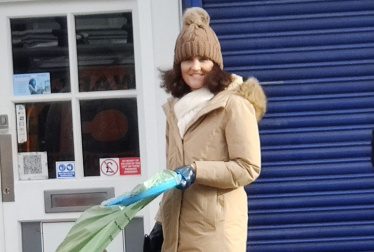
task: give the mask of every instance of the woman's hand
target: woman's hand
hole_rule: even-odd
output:
[[[174,171],[178,174],[180,174],[182,178],[180,184],[175,188],[184,190],[186,189],[195,181],[196,175],[195,168],[193,164],[189,165],[188,165],[176,168]]]

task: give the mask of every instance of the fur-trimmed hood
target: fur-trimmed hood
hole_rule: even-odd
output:
[[[261,86],[256,78],[251,77],[244,81],[242,77],[234,74],[232,74],[232,82],[227,88],[227,90],[232,90],[249,101],[255,108],[256,116],[257,121],[260,121],[266,111],[267,99],[265,94]]]
[[[195,120],[192,120],[190,124],[197,120],[199,116],[203,115],[219,107],[224,107],[232,93],[241,96],[247,100],[253,105],[257,122],[261,120],[266,111],[266,105],[267,101],[266,96],[261,86],[256,78],[252,77],[243,82],[243,77],[233,74],[231,75],[232,81],[225,90],[220,92],[202,109],[197,113]],[[178,98],[170,97],[166,103],[163,106],[164,111],[168,118],[174,118],[174,107],[175,103],[179,100]]]

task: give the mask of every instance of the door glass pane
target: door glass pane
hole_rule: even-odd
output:
[[[16,104],[18,141],[18,153],[41,152],[47,152],[48,172],[48,178],[56,178],[56,162],[63,161],[74,161],[74,151],[72,127],[71,106],[71,102],[43,102],[39,103],[32,103]]]
[[[44,90],[47,93],[70,92],[70,83],[67,26],[67,21],[66,17],[45,17],[41,18],[22,18],[10,20],[11,28],[13,63],[13,71],[15,75],[19,74],[46,73],[49,75],[50,81],[48,81],[49,88]]]
[[[135,89],[134,51],[133,38],[132,13],[113,13],[112,14],[86,15],[75,16],[78,65],[79,88],[80,92],[98,91]]]
[[[136,98],[132,99],[109,99],[84,101],[80,101],[81,109],[82,141],[83,145],[84,171],[85,176],[100,176],[100,158],[139,158],[139,148],[138,125]]]

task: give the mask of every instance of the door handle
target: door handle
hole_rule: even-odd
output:
[[[14,202],[14,183],[12,155],[12,149],[11,134],[0,134],[0,166],[1,184],[2,202]]]

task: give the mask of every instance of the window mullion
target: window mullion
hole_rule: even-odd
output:
[[[75,16],[71,13],[67,14],[68,35],[69,57],[70,74],[71,92],[72,97],[71,101],[72,111],[72,121],[74,144],[75,166],[76,173],[75,175],[78,179],[84,177],[83,166],[82,136],[81,129],[81,124],[80,107],[79,98],[76,97],[79,96],[78,66],[77,59],[76,34],[75,31]]]
[[[71,94],[72,94],[74,98],[79,92],[78,72],[77,53],[76,39],[75,24],[75,19],[74,14],[70,13],[69,12],[67,16],[68,34],[69,56],[70,75],[71,83]]]

